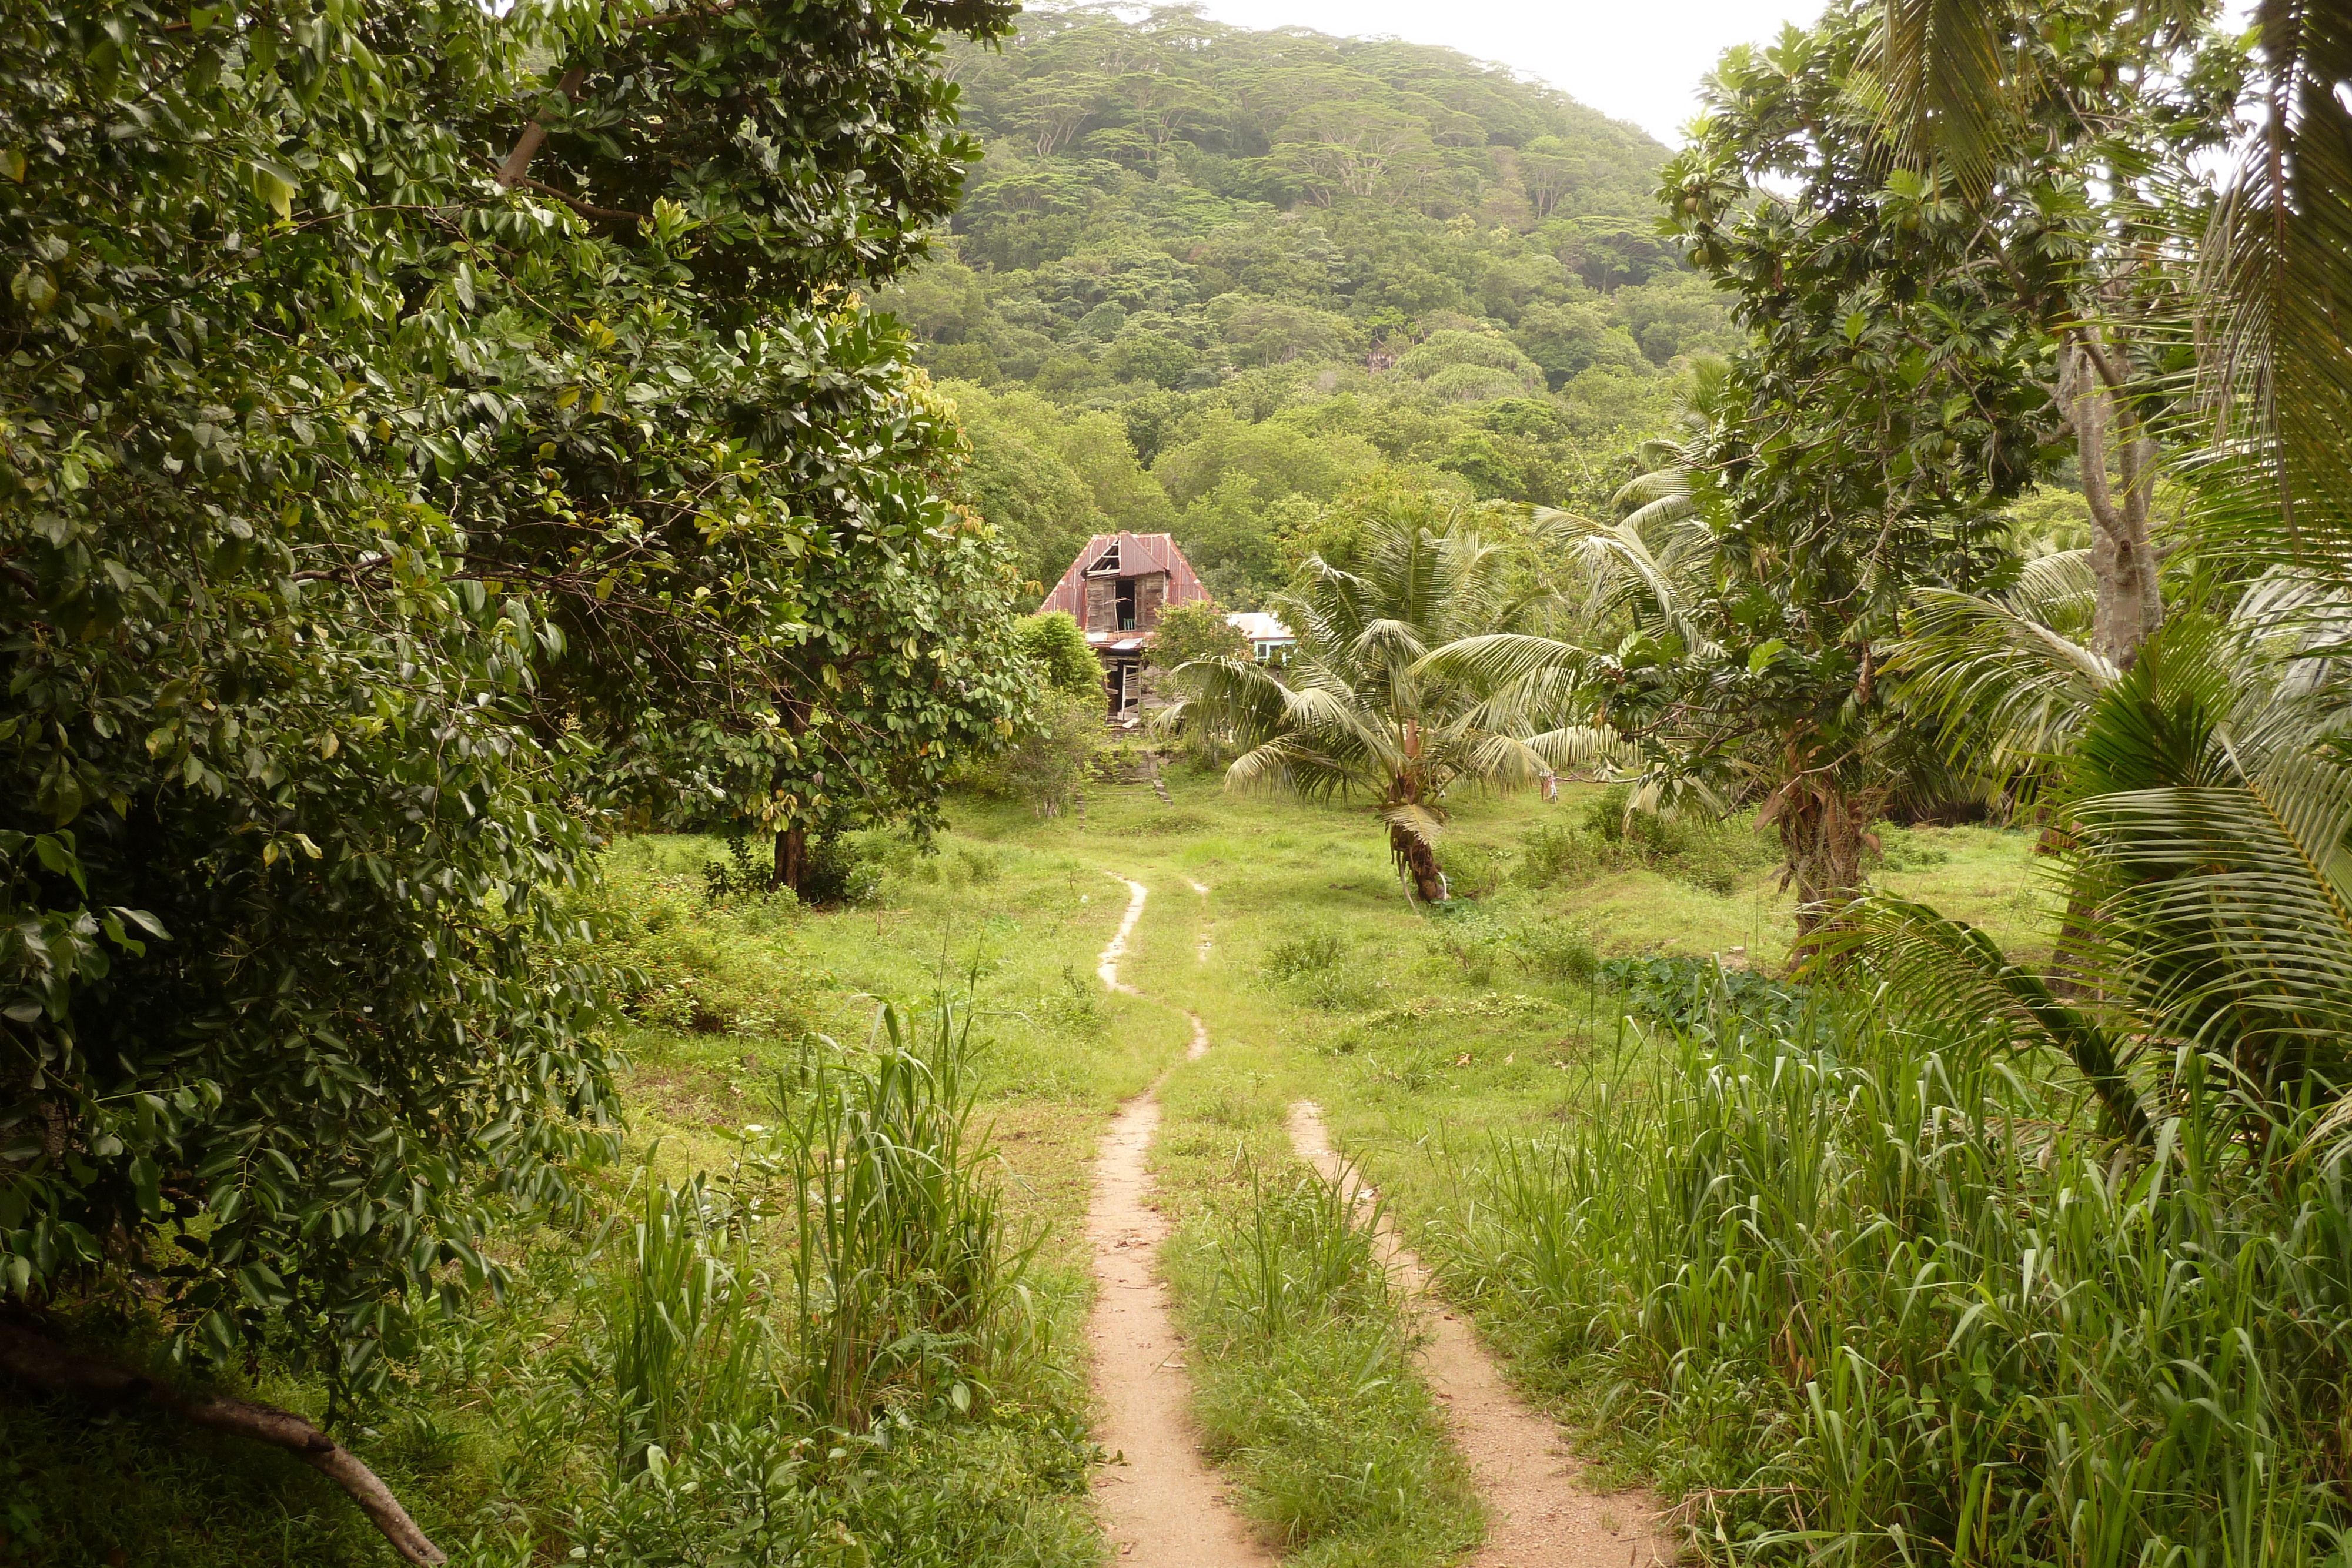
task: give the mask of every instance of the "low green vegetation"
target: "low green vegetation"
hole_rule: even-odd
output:
[[[2352,1204],[2340,1166],[2301,1159],[2308,1117],[2221,1136],[2234,1092],[2193,1057],[2183,1061],[2185,1109],[2158,1162],[2129,1162],[2082,1115],[2083,1084],[2026,1071],[1965,1019],[1906,1029],[1874,1020],[1864,1008],[1825,1008],[1766,1018],[1707,1008],[1646,1050],[1615,1058],[1559,1134],[1466,1145],[1446,1244],[1448,1278],[1523,1354],[1528,1375],[1570,1394],[1583,1427],[1622,1469],[1654,1477],[1686,1524],[1726,1555],[1864,1557],[1929,1541],[1958,1562],[2310,1562],[2333,1561],[2341,1535],[2342,1323],[2352,1308]]]
[[[1336,1184],[1261,1146],[1286,1136],[1278,1118],[1248,1114],[1252,1103],[1228,1082],[1191,1101],[1161,1164],[1171,1183],[1182,1182],[1196,1215],[1178,1237],[1168,1269],[1186,1304],[1187,1361],[1206,1452],[1237,1490],[1243,1511],[1294,1564],[1409,1565],[1441,1562],[1478,1539],[1482,1505],[1432,1396],[1414,1371],[1409,1321],[1374,1243],[1375,1207],[1351,1203]],[[1254,1124],[1263,1135],[1255,1150],[1244,1135]]]

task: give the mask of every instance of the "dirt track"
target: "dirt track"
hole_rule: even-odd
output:
[[[1672,1547],[1654,1534],[1655,1503],[1639,1490],[1598,1494],[1579,1484],[1580,1467],[1570,1455],[1556,1425],[1528,1406],[1509,1387],[1469,1323],[1428,1292],[1428,1270],[1385,1223],[1381,1239],[1386,1259],[1399,1273],[1428,1338],[1422,1372],[1449,1415],[1455,1442],[1469,1462],[1493,1517],[1486,1543],[1466,1561],[1470,1568],[1638,1568],[1641,1563],[1672,1562]],[[1342,1161],[1331,1147],[1318,1106],[1305,1101],[1292,1106],[1289,1124],[1295,1152],[1331,1179],[1341,1178]]]
[[[1161,1114],[1155,1086],[1123,1107],[1102,1143],[1087,1225],[1097,1288],[1089,1326],[1096,1394],[1103,1412],[1097,1437],[1117,1460],[1098,1472],[1095,1490],[1119,1563],[1168,1568],[1271,1568],[1275,1560],[1257,1546],[1226,1500],[1224,1484],[1201,1459],[1189,1405],[1182,1343],[1174,1327],[1168,1289],[1156,1275],[1157,1252],[1170,1228],[1151,1204],[1147,1153]],[[1149,894],[1143,885],[1129,881],[1130,903],[1117,934],[1102,954],[1097,976],[1112,989],[1137,994],[1118,979],[1118,967]],[[1196,1016],[1189,1057],[1196,1059],[1207,1051],[1207,1030]]]
[[[1255,1541],[1229,1504],[1223,1481],[1202,1462],[1190,1414],[1182,1344],[1155,1262],[1170,1227],[1152,1205],[1147,1155],[1160,1118],[1156,1083],[1120,1110],[1098,1153],[1087,1226],[1098,1290],[1088,1329],[1101,1420],[1098,1437],[1115,1459],[1097,1476],[1096,1493],[1119,1563],[1171,1568],[1273,1568],[1276,1559]],[[1423,1367],[1493,1514],[1488,1541],[1468,1562],[1470,1568],[1633,1568],[1671,1562],[1675,1553],[1654,1530],[1655,1505],[1641,1491],[1599,1494],[1584,1488],[1558,1427],[1512,1392],[1470,1325],[1428,1292],[1428,1272],[1384,1224],[1383,1254],[1401,1276],[1427,1340]],[[1290,1133],[1297,1154],[1335,1180],[1344,1174],[1317,1105],[1304,1101],[1291,1107]],[[1150,894],[1142,884],[1119,877],[1130,894],[1128,907],[1097,968],[1099,979],[1111,990],[1139,996],[1118,973]],[[1188,1012],[1193,1030],[1188,1058],[1197,1060],[1209,1049],[1205,1024]],[[1205,933],[1195,961],[1209,956]]]

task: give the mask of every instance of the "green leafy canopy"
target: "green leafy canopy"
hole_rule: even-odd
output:
[[[0,1285],[16,1297],[147,1270],[184,1343],[220,1351],[278,1324],[364,1384],[419,1288],[493,1274],[474,1241],[491,1201],[558,1202],[614,1115],[594,1020],[604,977],[582,960],[560,894],[585,875],[599,813],[622,807],[803,825],[857,810],[925,820],[958,748],[991,743],[1029,690],[1010,643],[1010,569],[989,528],[939,500],[961,453],[950,414],[850,291],[905,267],[955,196],[971,145],[954,131],[935,29],[1002,30],[992,4],[524,5],[499,16],[465,0],[161,9],[50,0],[0,16],[0,249],[14,268],[0,322],[0,643],[5,815],[0,818]]]

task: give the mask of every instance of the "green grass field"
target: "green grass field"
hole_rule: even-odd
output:
[[[1442,914],[1409,905],[1365,810],[1228,795],[1213,777],[1170,773],[1168,802],[1144,785],[1092,786],[1081,811],[1046,821],[1002,802],[960,800],[932,854],[884,842],[876,896],[857,907],[818,913],[706,894],[717,840],[660,836],[625,841],[610,854],[603,902],[617,956],[645,972],[626,1048],[631,1161],[599,1178],[609,1214],[625,1215],[635,1183],[730,1175],[746,1126],[772,1121],[778,1083],[828,1050],[856,1057],[885,1001],[919,1009],[941,987],[971,1009],[1009,1211],[1039,1244],[1027,1282],[1047,1347],[1035,1368],[976,1417],[908,1412],[904,1437],[870,1454],[793,1454],[815,1484],[849,1490],[849,1512],[810,1525],[914,1562],[1097,1562],[1086,1501],[1082,1320],[1090,1291],[1080,1234],[1091,1152],[1114,1107],[1164,1073],[1167,1116],[1153,1162],[1178,1232],[1168,1264],[1192,1333],[1201,1413],[1249,1513],[1301,1563],[1442,1563],[1471,1542],[1475,1509],[1380,1290],[1264,1341],[1221,1291],[1220,1260],[1250,1227],[1256,1194],[1298,1188],[1280,1119],[1289,1101],[1312,1096],[1392,1203],[1408,1235],[1435,1257],[1489,1139],[1551,1128],[1602,1081],[1639,1081],[1645,1050],[1593,971],[1594,958],[1713,955],[1768,972],[1783,963],[1790,924],[1763,843],[1733,828],[1641,849],[1608,845],[1595,791],[1460,801],[1444,855],[1461,901]],[[563,1562],[577,1542],[703,1540],[694,1500],[610,1479],[610,1430],[568,1344],[613,1266],[591,1230],[508,1237],[523,1284],[504,1306],[483,1299],[403,1369],[404,1396],[355,1443],[460,1562]],[[288,1458],[124,1419],[91,1430],[68,1413],[22,1406],[0,1414],[0,1563],[368,1563],[390,1559],[341,1497]],[[2049,939],[2024,834],[1963,828],[1890,834],[1882,882],[1977,922],[2021,950]],[[1121,976],[1145,996],[1106,995],[1093,968],[1126,904],[1121,875],[1152,889]],[[250,1377],[259,1396],[315,1411],[316,1385],[265,1360]],[[733,1557],[615,1545],[596,1561],[738,1561]],[[1311,1393],[1353,1374],[1380,1398],[1317,1404]],[[1184,1008],[1203,1017],[1214,1049],[1187,1064]],[[781,1267],[778,1235],[756,1232],[752,1268]],[[1257,1364],[1288,1369],[1273,1379],[1234,1374]]]

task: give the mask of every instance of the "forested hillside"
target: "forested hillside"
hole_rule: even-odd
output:
[[[1402,486],[1596,508],[1630,473],[1625,453],[1670,412],[1678,360],[1726,346],[1727,311],[1655,230],[1654,175],[1667,151],[1640,131],[1456,52],[1386,41],[1231,28],[1174,6],[1130,22],[1100,6],[1031,11],[1002,47],[957,46],[965,121],[987,149],[938,259],[881,298],[921,339],[923,359],[956,402],[975,450],[967,498],[1011,536],[1031,578],[1050,582],[1089,531],[1171,528],[1223,603],[1250,607],[1372,494]]]

